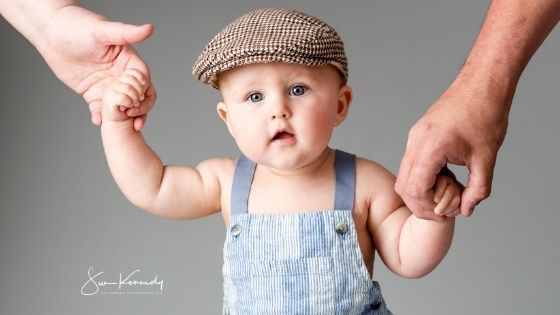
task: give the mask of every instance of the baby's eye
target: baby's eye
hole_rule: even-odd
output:
[[[292,86],[289,91],[289,94],[295,96],[300,96],[304,94],[307,90],[308,88],[302,85],[294,85],[296,86]]]
[[[251,102],[258,102],[262,101],[264,97],[263,97],[262,93],[258,92],[253,92],[255,93],[251,93],[248,98]]]

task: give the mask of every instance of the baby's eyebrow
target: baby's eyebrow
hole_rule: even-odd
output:
[[[246,94],[250,91],[252,90],[247,87],[243,86],[244,87],[241,87],[232,91],[231,92],[230,94],[237,97],[237,96]]]
[[[231,88],[224,93],[222,89],[220,95],[221,93],[222,100],[224,99],[224,95],[229,96],[230,99],[241,99],[241,98],[245,99],[251,91],[256,91],[256,89],[250,89],[250,88],[246,86],[243,86],[239,87],[234,88],[236,89]]]

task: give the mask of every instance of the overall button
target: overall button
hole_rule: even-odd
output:
[[[343,235],[347,233],[348,229],[348,227],[346,223],[338,223],[335,228],[336,232],[341,235]]]
[[[230,232],[231,230],[232,235],[237,236],[241,233],[241,229],[242,230],[240,225],[238,224],[236,224],[232,226]]]

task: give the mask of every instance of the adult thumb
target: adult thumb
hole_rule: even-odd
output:
[[[122,23],[123,22],[102,21],[99,23],[94,24],[92,31],[95,38],[106,45],[133,45],[143,41],[149,37],[153,32],[153,25],[151,24],[140,25],[140,26]]]
[[[476,160],[469,166],[469,176],[467,186],[463,192],[461,198],[461,213],[466,217],[471,216],[476,206],[483,200],[490,196],[495,160],[489,160]]]

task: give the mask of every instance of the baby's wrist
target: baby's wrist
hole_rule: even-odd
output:
[[[108,129],[116,131],[123,131],[134,130],[133,125],[134,118],[127,118],[123,120],[114,119],[106,118],[108,119],[103,118],[102,121],[101,128],[106,129]]]

